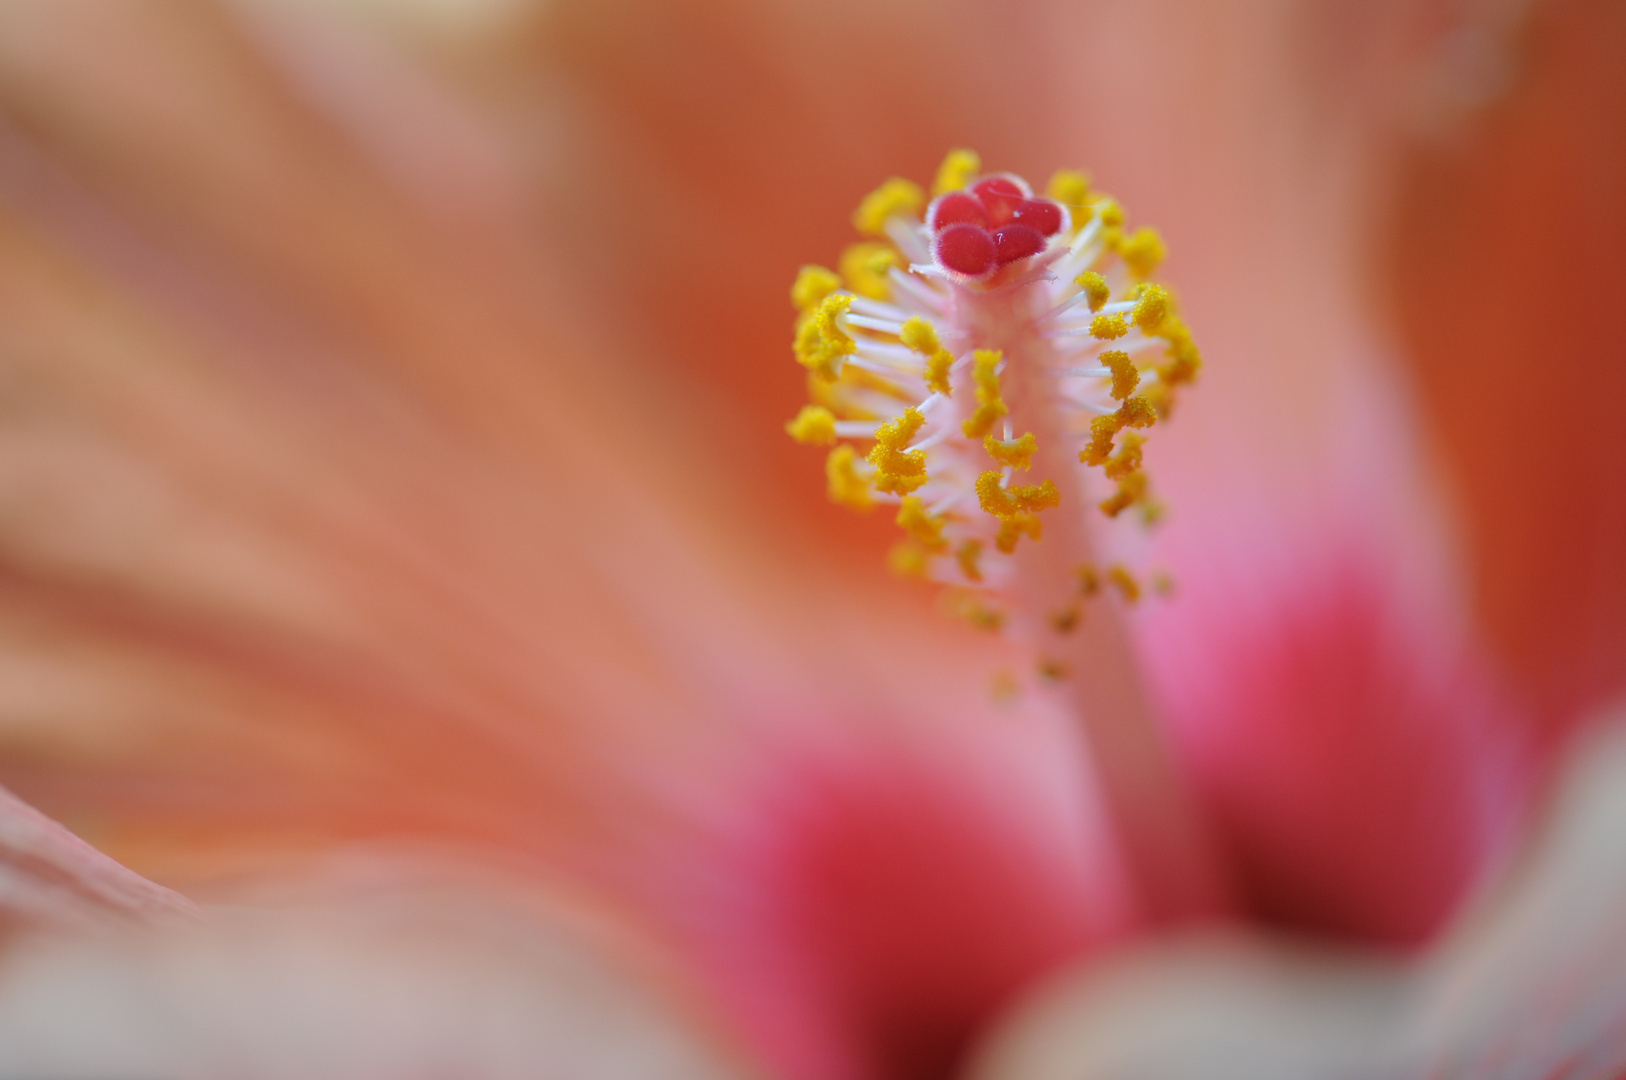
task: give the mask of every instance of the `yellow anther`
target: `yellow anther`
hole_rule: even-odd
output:
[[[1049,181],[1046,190],[1049,197],[1069,208],[1074,219],[1080,220],[1087,216],[1085,212],[1088,208],[1092,178],[1087,172],[1067,169],[1056,170]]]
[[[1201,366],[1200,353],[1183,321],[1176,316],[1169,316],[1159,328],[1158,335],[1169,342],[1166,354],[1168,362],[1158,367],[1159,378],[1166,385],[1172,387],[1192,382]]]
[[[1133,319],[1142,332],[1149,335],[1154,334],[1170,314],[1170,299],[1168,291],[1160,285],[1145,283],[1138,287],[1138,297],[1133,313]]]
[[[1160,378],[1165,386],[1172,387],[1193,382],[1201,366],[1201,358],[1193,348],[1190,352],[1172,358],[1168,363],[1158,366],[1157,370]]]
[[[1067,678],[1069,671],[1068,666],[1063,662],[1054,658],[1040,658],[1035,665],[1036,674],[1041,678],[1050,682],[1062,682]]]
[[[1094,567],[1088,564],[1083,564],[1076,568],[1075,574],[1079,595],[1086,598],[1096,595],[1100,588],[1100,578]]]
[[[968,581],[979,584],[983,579],[980,569],[980,559],[984,544],[976,540],[966,540],[955,550],[955,557],[957,564]]]
[[[949,544],[942,536],[945,522],[942,517],[928,513],[922,498],[911,495],[904,498],[895,521],[924,551],[934,553],[946,550]]]
[[[1096,312],[1109,301],[1111,291],[1102,275],[1093,271],[1087,271],[1076,278],[1075,282],[1086,295],[1089,308],[1092,312]]]
[[[1166,256],[1166,248],[1158,231],[1150,227],[1141,227],[1132,234],[1122,239],[1117,248],[1119,254],[1132,274],[1138,278],[1147,278],[1155,272]]]
[[[1160,570],[1154,572],[1151,577],[1149,583],[1151,591],[1159,597],[1166,598],[1173,596],[1177,591],[1177,585],[1171,574],[1166,571]]]
[[[806,311],[816,306],[832,292],[841,287],[842,283],[841,278],[829,269],[815,264],[802,266],[791,289],[791,300],[799,311]]]
[[[832,502],[858,510],[867,510],[873,503],[870,486],[868,482],[858,469],[856,452],[851,445],[839,445],[831,451],[826,461],[827,493]]]
[[[1091,423],[1091,440],[1084,450],[1080,451],[1080,461],[1087,465],[1105,465],[1112,455],[1114,448],[1114,439],[1123,426],[1122,420],[1117,413],[1095,417]]]
[[[905,541],[893,545],[888,554],[888,563],[893,572],[903,577],[924,578],[928,573],[931,556],[916,543]]]
[[[968,438],[982,438],[989,434],[995,422],[1008,414],[1008,408],[1002,398],[1000,382],[997,369],[1002,360],[1002,351],[975,350],[973,362],[973,373],[977,406],[972,416],[962,422],[962,432]]]
[[[1148,528],[1153,527],[1160,523],[1166,513],[1165,504],[1150,498],[1141,501],[1139,513],[1142,525]]]
[[[990,434],[984,438],[984,449],[1000,465],[1026,470],[1031,468],[1032,458],[1036,450],[1036,438],[1031,432],[1010,440],[997,440]]]
[[[929,389],[946,397],[952,397],[950,378],[951,370],[955,361],[953,355],[940,348],[927,359],[925,374],[925,380]]]
[[[904,322],[899,335],[903,344],[911,350],[928,356],[941,347],[935,328],[928,320],[915,315]]]
[[[925,422],[924,416],[916,408],[908,407],[900,417],[877,428],[875,434],[876,444],[869,453],[868,460],[876,470],[875,486],[878,491],[893,494],[906,495],[927,483],[926,454],[923,450],[908,451],[904,449],[914,439]]]
[[[1048,620],[1053,630],[1060,634],[1067,634],[1072,632],[1083,619],[1083,609],[1079,603],[1075,602],[1066,607],[1052,612]]]
[[[900,338],[906,347],[926,357],[925,377],[928,388],[947,397],[953,396],[948,374],[954,363],[954,356],[943,347],[932,324],[922,317],[914,316],[903,322]]]
[[[1059,506],[1060,494],[1053,480],[1046,480],[1039,484],[1002,486],[1002,473],[991,469],[981,474],[975,484],[980,506],[986,512],[1001,519],[1013,518],[1025,514],[1034,514]]]
[[[1104,475],[1113,480],[1121,480],[1137,472],[1141,468],[1143,457],[1142,449],[1144,442],[1144,437],[1133,431],[1123,433],[1119,445],[1118,452],[1105,463]]]
[[[1128,333],[1128,325],[1122,315],[1114,314],[1112,315],[1098,315],[1091,321],[1089,329],[1092,336],[1100,340],[1112,340],[1123,336]]]
[[[1100,363],[1111,371],[1113,380],[1110,393],[1112,398],[1121,401],[1128,397],[1138,387],[1140,380],[1140,374],[1128,354],[1121,350],[1108,350],[1099,355]]]
[[[1101,222],[1100,241],[1105,250],[1117,252],[1123,241],[1123,227],[1125,220],[1125,211],[1113,198],[1105,197],[1097,205],[1097,212]]]
[[[1146,474],[1142,472],[1132,472],[1120,479],[1115,493],[1098,505],[1101,510],[1108,518],[1115,518],[1124,510],[1139,503],[1145,496],[1147,488]]]
[[[884,302],[891,298],[891,286],[887,273],[892,267],[902,265],[901,255],[889,244],[880,242],[862,242],[848,246],[840,260],[840,270],[848,288],[861,296]]]
[[[953,191],[963,190],[981,170],[981,158],[976,152],[968,149],[953,149],[947,154],[937,173],[932,190],[934,196]]]
[[[1091,441],[1080,454],[1080,461],[1088,465],[1106,465],[1113,453],[1115,436],[1125,427],[1144,428],[1151,426],[1156,422],[1157,413],[1145,395],[1135,395],[1125,400],[1115,413],[1096,417],[1091,424]]]
[[[1125,400],[1116,414],[1121,420],[1123,427],[1146,428],[1154,425],[1157,418],[1156,410],[1144,396],[1137,395]]]
[[[1175,395],[1169,386],[1162,382],[1158,382],[1147,388],[1140,395],[1145,398],[1159,420],[1166,420],[1172,413],[1175,402]]]
[[[1018,542],[1024,534],[1036,542],[1042,538],[1042,523],[1035,514],[1022,513],[1013,517],[1001,519],[994,544],[1001,553],[1010,554],[1015,551]]]
[[[796,417],[785,425],[785,430],[796,442],[808,445],[830,445],[836,439],[835,417],[829,409],[819,405],[805,405]]]
[[[838,325],[837,318],[846,312],[854,298],[846,295],[830,295],[823,299],[801,325],[796,334],[794,350],[798,362],[827,381],[832,381],[840,375],[844,358],[856,351],[856,342]]]
[[[853,225],[862,234],[872,236],[884,236],[886,223],[892,218],[917,214],[925,203],[925,196],[918,184],[894,176],[864,198],[852,218]]]
[[[1129,570],[1121,564],[1115,564],[1108,569],[1107,574],[1108,581],[1119,590],[1125,601],[1130,604],[1136,603],[1141,598],[1141,588],[1138,582]]]

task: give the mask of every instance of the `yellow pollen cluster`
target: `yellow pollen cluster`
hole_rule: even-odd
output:
[[[877,428],[875,434],[876,444],[868,454],[868,461],[876,470],[875,486],[878,491],[891,494],[906,495],[927,483],[926,454],[922,451],[905,451],[906,447],[912,442],[926,421],[924,415],[914,408],[909,406],[898,419]]]
[[[971,417],[962,422],[962,431],[967,438],[976,439],[986,437],[991,431],[994,424],[1008,414],[1008,408],[1002,397],[1002,392],[997,369],[1003,358],[1002,352],[997,350],[975,350],[973,360],[973,374],[977,406]]]
[[[984,544],[976,540],[966,540],[956,549],[955,558],[959,568],[968,581],[979,584],[983,579],[980,569],[980,559]]]
[[[942,347],[934,327],[925,319],[915,315],[903,323],[900,338],[903,344],[913,351],[926,357],[925,380],[929,390],[947,396],[953,395],[949,377],[955,360],[952,354]]]
[[[857,454],[853,447],[841,444],[832,450],[826,460],[826,474],[828,495],[833,502],[858,510],[867,510],[873,503],[870,485],[857,469]]]
[[[1108,568],[1107,575],[1108,581],[1119,590],[1125,601],[1130,604],[1134,604],[1140,599],[1142,591],[1139,583],[1131,572],[1121,564],[1115,564]]]
[[[1121,205],[1109,197],[1104,197],[1096,206],[1096,214],[1101,224],[1102,243],[1105,249],[1116,252],[1122,244],[1123,238],[1122,228],[1125,220],[1125,214]]]
[[[1014,557],[1023,543],[1066,544],[1072,528],[1044,529],[1045,515],[1059,507],[1102,530],[1151,523],[1162,514],[1145,470],[1146,431],[1171,414],[1179,389],[1195,381],[1203,361],[1171,290],[1152,279],[1167,253],[1156,229],[1129,226],[1124,208],[1079,171],[1060,170],[1050,178],[1047,196],[1066,207],[1069,226],[1046,235],[1039,262],[1006,259],[982,276],[967,275],[953,248],[922,222],[928,197],[920,185],[894,177],[866,196],[852,217],[861,238],[844,249],[836,266],[802,266],[790,291],[796,310],[794,354],[807,373],[808,402],[784,428],[797,443],[828,448],[825,469],[829,498],[856,511],[887,503],[902,535],[888,557],[896,572],[944,584],[947,609],[987,630],[1024,617],[1043,634],[1067,635],[1083,623],[1091,600],[1110,592],[1129,604],[1158,589],[1158,577],[1142,580],[1126,566],[1078,566],[1076,580],[1036,611],[1024,613],[1033,565]],[[948,153],[931,184],[931,197],[980,200],[993,219],[1000,197],[981,187],[983,162],[970,150]],[[1073,665],[1041,643],[1039,669],[1044,677],[1064,679]],[[1017,474],[1037,471],[1037,483],[1014,484]],[[1072,475],[1085,467],[1101,469],[1100,479]],[[1021,179],[995,173],[1025,192]]]
[[[791,290],[792,301],[799,312],[805,313],[814,308],[830,294],[840,288],[842,284],[841,278],[833,272],[824,267],[816,265],[806,265],[801,268]]]
[[[1116,412],[1095,418],[1091,424],[1091,442],[1080,454],[1080,460],[1087,465],[1104,466],[1112,454],[1116,435],[1126,427],[1143,428],[1152,426],[1156,421],[1156,412],[1144,396],[1134,396],[1127,399]]]
[[[1136,325],[1143,333],[1155,334],[1170,313],[1170,297],[1168,291],[1160,285],[1144,283],[1137,287],[1136,305],[1133,311],[1133,319]]]
[[[1142,227],[1118,243],[1117,252],[1133,275],[1144,280],[1155,272],[1166,256],[1166,249],[1160,234],[1154,228]]]
[[[819,302],[818,306],[807,313],[797,332],[794,349],[798,362],[819,377],[827,381],[834,381],[840,376],[843,359],[856,351],[856,343],[838,324],[837,319],[849,309],[854,297],[835,294],[831,294]]]
[[[1098,315],[1091,321],[1089,329],[1092,337],[1102,340],[1112,340],[1125,336],[1128,332],[1128,325],[1122,315],[1114,314],[1112,315]]]
[[[861,296],[880,301],[890,300],[891,288],[888,273],[890,269],[901,264],[901,258],[892,245],[878,242],[864,242],[849,246],[841,256],[840,271],[848,289]]]
[[[1034,542],[1042,539],[1042,523],[1035,513],[1019,513],[1011,517],[1001,518],[995,541],[996,549],[1005,554],[1013,554],[1020,538],[1025,535]]]
[[[941,517],[928,513],[922,500],[917,496],[910,495],[903,499],[895,522],[926,552],[934,553],[942,551],[948,547],[948,543],[943,537],[944,521]]]
[[[1085,294],[1090,312],[1098,312],[1110,298],[1111,290],[1101,273],[1088,271],[1078,276],[1075,282]]]
[[[1119,439],[1117,452],[1105,462],[1104,473],[1110,480],[1122,480],[1138,472],[1142,465],[1144,437],[1134,431],[1122,432]]]
[[[995,470],[982,472],[974,486],[981,506],[986,513],[1002,519],[1014,518],[1024,514],[1034,514],[1059,506],[1060,492],[1053,480],[1046,480],[1039,484],[1002,486],[1002,472]]]
[[[1116,518],[1120,513],[1141,501],[1147,493],[1148,484],[1145,472],[1132,471],[1122,477],[1114,494],[1099,504],[1101,511],[1110,518]]]
[[[907,218],[918,214],[925,205],[925,196],[918,185],[904,179],[893,177],[863,199],[852,219],[853,226],[863,235],[880,237],[885,235],[887,222],[896,217]]]
[[[1194,381],[1201,366],[1200,354],[1185,325],[1178,317],[1170,315],[1158,329],[1158,335],[1168,341],[1167,361],[1156,369],[1164,386],[1171,389]]]
[[[834,442],[836,437],[835,418],[831,411],[823,406],[810,404],[802,408],[796,417],[785,425],[786,432],[796,441],[805,445],[829,445]]]
[[[1031,432],[1010,440],[999,440],[990,435],[984,438],[984,447],[989,456],[1002,465],[1024,470],[1031,469],[1032,458],[1036,450],[1036,437]]]
[[[1111,397],[1122,402],[1139,386],[1140,374],[1127,353],[1121,350],[1109,350],[1100,355],[1101,364],[1111,370],[1112,378]]]
[[[933,196],[965,189],[971,181],[981,170],[981,158],[976,152],[966,149],[956,149],[949,152],[940,167],[933,185],[932,192]]]

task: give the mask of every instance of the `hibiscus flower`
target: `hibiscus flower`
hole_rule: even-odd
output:
[[[1003,713],[986,695],[990,644],[939,619],[919,592],[879,571],[879,530],[844,525],[817,502],[813,472],[776,429],[796,389],[780,364],[782,292],[797,263],[835,249],[848,200],[891,171],[927,176],[944,144],[968,141],[1019,170],[1085,160],[1128,171],[1113,185],[1168,228],[1183,299],[1218,364],[1167,439],[1168,552],[1182,594],[1146,619],[1147,654],[1179,764],[1213,821],[1240,917],[1395,945],[1424,941],[1508,850],[1534,762],[1463,638],[1427,553],[1430,516],[1354,284],[1358,194],[1376,134],[1356,74],[1298,70],[1310,47],[1258,33],[1272,17],[1174,20],[1186,59],[1225,55],[1250,77],[1186,64],[1162,88],[1119,102],[1110,89],[1168,36],[1167,11],[980,13],[864,9],[865,33],[819,9],[567,7],[508,38],[407,48],[363,24],[283,11],[61,6],[6,15],[3,324],[14,420],[8,422],[6,783],[132,865],[200,899],[253,898],[277,911],[219,913],[208,929],[23,941],[6,966],[19,1068],[302,1071],[527,1070],[539,1059],[584,1074],[769,1071],[802,1078],[949,1074],[1016,996],[1065,963],[1146,929],[1147,895],[1122,868],[1071,727],[1036,694]],[[90,907],[182,909],[19,811],[6,862],[34,896],[53,881]],[[1043,51],[1046,88],[939,77]],[[1409,27],[1373,18],[1364,73],[1409,45]],[[1333,21],[1307,20],[1312,47],[1347,40]]]

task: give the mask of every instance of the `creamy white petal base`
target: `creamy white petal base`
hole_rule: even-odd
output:
[[[87,936],[36,935],[16,944],[0,966],[0,1076],[58,1080],[123,1077],[367,1080],[374,1078],[551,1078],[555,1080],[707,1080],[748,1075],[648,965],[634,961],[569,915],[553,917],[533,903],[499,901],[488,883],[476,888],[383,885],[263,908],[211,908],[202,923]]]

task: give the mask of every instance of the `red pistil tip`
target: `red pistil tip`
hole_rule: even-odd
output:
[[[996,237],[983,227],[965,221],[948,225],[936,233],[933,244],[933,255],[941,267],[968,278],[982,278],[993,272],[1000,263]]]
[[[1165,255],[1162,240],[1151,228],[1128,229],[1121,205],[1093,188],[1087,173],[1065,170],[1052,177],[1043,196],[1012,174],[977,175],[982,161],[971,151],[952,151],[935,178],[929,206],[918,184],[890,179],[864,200],[853,221],[869,239],[852,245],[838,262],[840,272],[804,266],[791,292],[798,310],[794,352],[808,372],[813,401],[786,426],[790,436],[807,445],[832,446],[825,470],[832,500],[857,509],[892,502],[906,538],[891,558],[899,569],[977,593],[979,610],[1016,611],[1011,591],[1019,549],[1048,542],[1043,522],[1058,515],[1090,520],[1095,530],[1139,528],[1157,517],[1143,460],[1144,432],[1169,414],[1177,391],[1194,380],[1202,361],[1170,290],[1147,279]],[[1045,617],[1100,598],[1082,588],[1045,608]],[[1125,571],[1111,579],[1126,600]],[[1078,536],[1074,527],[1050,533]]]
[[[1042,253],[1054,237],[1066,230],[1070,218],[1062,205],[1051,198],[1035,197],[1025,180],[1007,173],[974,181],[966,190],[947,191],[934,199],[925,216],[933,257],[938,266],[962,282],[989,280],[1003,268]]]

